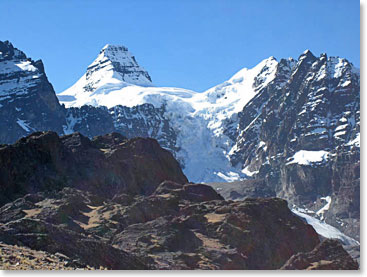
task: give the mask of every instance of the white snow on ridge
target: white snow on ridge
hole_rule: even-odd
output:
[[[312,163],[318,163],[323,162],[327,160],[329,156],[329,152],[322,150],[316,151],[300,150],[293,155],[293,157],[289,158],[290,161],[285,165],[296,164],[305,165],[309,165]]]
[[[241,172],[245,174],[250,177],[251,177],[259,172],[260,171],[251,171],[247,168],[250,166],[246,166]]]
[[[34,72],[37,71],[37,68],[32,65],[30,61],[2,61],[4,62],[0,62],[0,74],[6,74],[23,71],[30,71]]]
[[[305,219],[307,223],[311,225],[315,230],[318,234],[326,238],[335,239],[336,239],[340,241],[345,245],[355,246],[360,245],[360,243],[352,238],[342,233],[341,231],[334,227],[330,225],[311,216],[301,212],[297,209],[293,207],[292,212],[296,215]]]
[[[41,76],[38,69],[32,65],[30,61],[26,60],[8,60],[0,62],[0,98],[6,97],[12,95],[24,95],[29,93],[29,88],[34,86],[38,83]],[[23,74],[20,76],[15,76],[19,72],[27,72],[27,74]]]

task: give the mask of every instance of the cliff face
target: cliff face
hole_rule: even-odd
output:
[[[59,103],[53,88],[46,76],[43,64],[41,60],[35,61],[29,58],[21,51],[16,48],[8,41],[0,42],[0,139],[1,143],[12,143],[21,137],[38,130],[53,130],[61,134],[63,133],[62,125],[65,124],[65,111]]]
[[[227,132],[236,142],[232,152],[231,159],[234,165],[242,164],[246,171],[254,173],[253,177],[265,180],[269,187],[273,189],[277,196],[288,200],[292,203],[316,212],[327,204],[324,199],[329,196],[331,201],[330,208],[319,212],[318,216],[327,222],[342,229],[355,238],[359,239],[359,217],[360,147],[359,143],[360,131],[360,99],[359,72],[347,60],[333,57],[329,58],[324,54],[317,58],[307,51],[295,63],[285,60],[279,61],[276,78],[245,106],[239,116],[237,129],[228,128]],[[284,75],[287,82],[283,82]]]

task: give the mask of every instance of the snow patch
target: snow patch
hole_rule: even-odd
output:
[[[242,171],[242,173],[246,174],[247,176],[251,177],[258,173],[260,171],[251,171],[249,170],[249,166],[246,166]]]
[[[358,133],[355,139],[354,139],[350,141],[345,145],[349,146],[355,146],[360,147],[360,133]]]
[[[17,124],[23,129],[27,132],[31,132],[32,129],[34,132],[34,129],[30,127],[29,123],[28,123],[24,120],[22,120],[18,118],[17,120]]]
[[[323,220],[324,219],[324,215],[325,211],[329,210],[331,202],[331,197],[329,196],[325,196],[327,197],[322,197],[319,199],[324,200],[326,201],[326,205],[316,212],[316,214],[320,216],[321,214],[321,218],[319,219]]]
[[[309,165],[312,163],[319,163],[328,160],[329,154],[329,152],[323,150],[317,151],[300,150],[293,155],[293,157],[289,158],[290,162],[286,163],[286,165],[295,164],[305,165]]]

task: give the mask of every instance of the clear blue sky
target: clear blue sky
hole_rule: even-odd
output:
[[[265,58],[273,55],[278,59],[289,56],[296,58],[306,49],[310,49],[315,55],[325,52],[329,55],[345,57],[359,67],[360,51],[359,0],[211,0],[153,0],[130,0],[46,1],[28,0],[20,1],[2,0],[0,6],[0,40],[9,40],[33,59],[42,59],[45,65],[46,72],[56,91],[60,92],[72,85],[83,75],[87,67],[95,58],[102,47],[106,44],[124,44],[136,56],[137,60],[150,74],[155,85],[164,86],[174,86],[203,91],[226,80],[243,67],[252,67]]]

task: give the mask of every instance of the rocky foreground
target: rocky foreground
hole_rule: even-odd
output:
[[[294,269],[358,269],[358,265],[336,241],[327,240],[321,243],[315,230],[289,210],[286,201],[278,198],[250,198],[240,201],[226,200],[208,185],[189,183],[176,160],[153,139],[134,138],[129,140],[117,133],[98,137],[91,140],[77,133],[62,137],[52,132],[38,132],[20,140],[13,145],[0,145],[0,248],[1,258],[0,269],[74,269],[78,268],[93,269]]]

